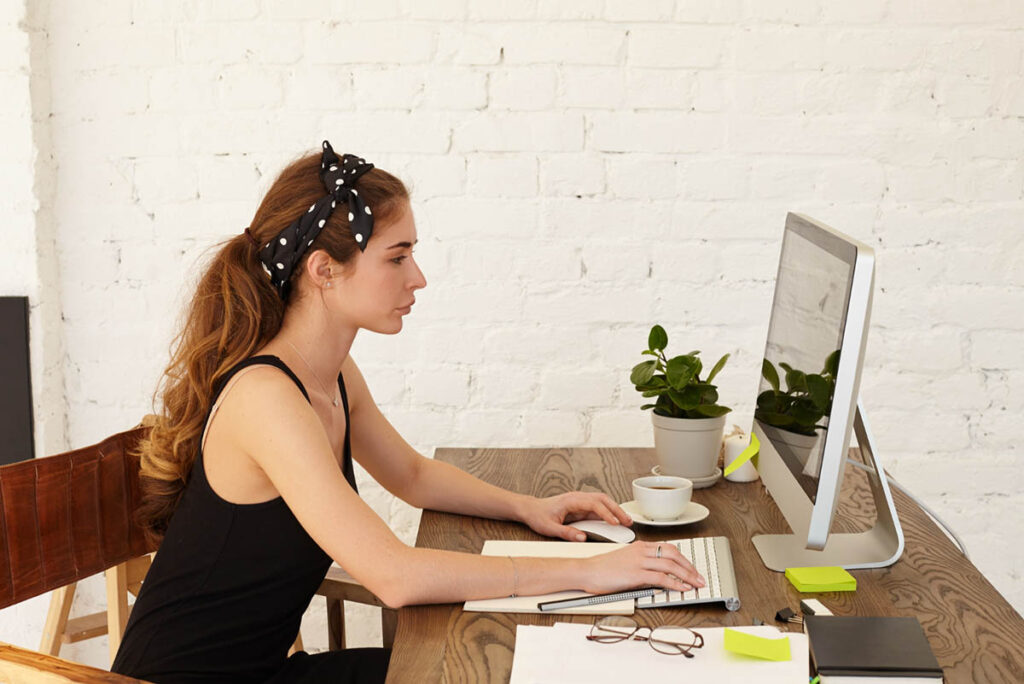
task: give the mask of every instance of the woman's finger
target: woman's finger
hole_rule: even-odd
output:
[[[602,501],[609,509],[615,517],[619,520],[621,524],[628,525],[632,524],[632,518],[622,509],[620,505],[615,502],[607,495],[603,493],[599,495]]]
[[[699,574],[692,570],[688,569],[669,559],[662,558],[660,559],[648,559],[643,567],[647,570],[652,570],[672,575],[687,585],[686,590],[704,586],[704,582],[700,578]]]
[[[656,586],[666,589],[684,592],[693,588],[672,575],[656,571],[645,571],[642,576],[644,584]]]

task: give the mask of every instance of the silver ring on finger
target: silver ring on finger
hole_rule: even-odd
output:
[[[662,547],[659,543],[656,548],[656,558],[659,559],[662,557]]]

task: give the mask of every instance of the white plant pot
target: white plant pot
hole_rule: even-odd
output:
[[[782,444],[786,444],[803,467],[803,473],[818,478],[820,466],[820,452],[816,449],[821,436],[820,432],[813,435],[806,435],[792,432],[779,428],[776,433]]]
[[[721,445],[726,417],[691,419],[660,416],[652,411],[656,456],[662,474],[693,478],[703,478],[713,475],[716,469]]]

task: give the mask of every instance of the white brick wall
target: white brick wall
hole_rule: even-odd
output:
[[[428,456],[436,446],[651,445],[650,419],[627,379],[654,320],[667,327],[676,352],[700,347],[708,357],[734,353],[719,381],[736,422],[749,425],[785,211],[807,212],[874,245],[879,269],[863,392],[881,450],[895,475],[943,514],[966,537],[976,563],[1019,611],[1024,605],[1024,554],[1017,543],[1022,490],[1018,419],[1024,410],[1024,76],[1024,6],[1004,0],[906,2],[823,0],[748,1],[412,0],[194,3],[141,0],[62,4],[8,0],[0,4],[1,225],[9,262],[0,272],[0,292],[33,297],[33,358],[40,451],[82,446],[130,425],[147,411],[183,299],[211,245],[245,226],[270,181],[283,164],[325,137],[399,174],[412,186],[421,242],[417,252],[430,283],[401,336],[361,335],[353,350],[380,405],[409,442]],[[0,639],[35,647],[44,619],[45,599],[0,612]],[[363,496],[408,542],[413,540],[418,513],[366,482]],[[315,601],[304,627],[307,647],[325,646],[324,609]],[[103,666],[106,644],[96,639],[63,650],[71,657]],[[357,642],[370,643],[376,630],[371,611],[356,611],[349,620]],[[73,608],[78,614],[103,603],[94,581]]]

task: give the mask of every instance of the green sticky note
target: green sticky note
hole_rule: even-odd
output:
[[[726,468],[723,475],[728,476],[745,463],[755,457],[759,452],[759,441],[756,435],[751,432],[751,442]]]
[[[724,646],[727,651],[739,654],[772,661],[789,661],[791,657],[790,645],[788,637],[776,638],[767,638],[727,628],[724,631]]]
[[[786,568],[785,575],[797,590],[804,593],[817,592],[848,591],[855,591],[857,587],[856,579],[841,567],[796,567],[798,568]]]

